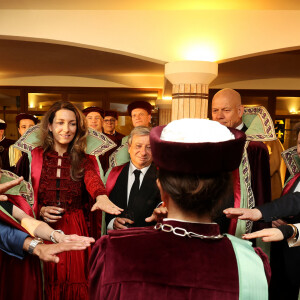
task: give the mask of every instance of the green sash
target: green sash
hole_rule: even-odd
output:
[[[232,235],[226,234],[232,244],[235,254],[237,262],[239,277],[239,300],[268,300],[268,285],[266,277],[263,263],[261,259],[255,252],[251,245],[251,242],[242,240]]]

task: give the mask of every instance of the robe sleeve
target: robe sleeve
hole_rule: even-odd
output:
[[[95,170],[95,165],[92,161],[90,157],[88,156],[85,162],[84,169],[84,180],[86,188],[86,189],[92,198],[94,199],[99,195],[107,195],[106,190],[102,181],[96,169]]]
[[[23,154],[19,160],[16,166],[15,170],[15,174],[19,176],[23,176],[25,181],[29,181],[30,168],[29,163],[28,155],[25,153],[23,153]]]
[[[263,221],[268,222],[281,218],[286,217],[295,216],[299,214],[300,214],[300,192],[297,192],[293,193],[289,193],[271,202],[258,207],[257,207],[261,212]]]
[[[255,199],[255,205],[261,205],[267,203],[271,201],[271,189],[270,172],[269,155],[267,147],[261,142],[250,142],[250,143],[247,149],[249,162],[251,171],[251,184]]]
[[[270,175],[269,154],[268,150],[265,144],[261,142],[250,142],[247,149],[248,156],[251,172],[251,185],[254,196],[255,202],[255,206],[258,206],[267,203],[271,202],[271,179]],[[270,224],[266,224],[258,222],[254,222],[252,231],[256,231],[262,229],[266,227],[270,227]]]
[[[90,299],[95,299],[93,300],[102,299],[108,299],[107,296],[109,295],[103,295],[104,292],[102,288],[105,270],[105,262],[107,243],[107,239],[110,238],[106,235],[99,240],[97,242],[93,248],[90,259],[89,264],[90,262],[89,283],[89,287]]]

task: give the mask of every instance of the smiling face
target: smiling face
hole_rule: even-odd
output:
[[[102,132],[102,127],[103,119],[99,112],[91,112],[87,114],[86,118],[88,127],[89,127],[100,132]]]
[[[49,124],[49,130],[52,132],[54,141],[54,149],[58,152],[62,152],[58,150],[61,149],[67,150],[68,146],[72,141],[75,136],[77,127],[75,112],[66,109],[62,109],[57,111],[53,120],[53,124]]]
[[[33,127],[35,124],[33,120],[29,119],[22,119],[21,121],[20,119],[18,131],[21,136],[31,127]]]
[[[141,169],[150,165],[152,161],[152,154],[150,144],[150,139],[149,135],[145,135],[139,136],[140,135],[135,135],[132,137],[132,141],[129,145],[128,151],[132,162],[136,168]]]
[[[137,109],[133,109],[131,113],[132,121],[134,127],[140,126],[144,126],[149,127],[149,124],[151,120],[151,116],[146,110],[139,108],[135,108]]]

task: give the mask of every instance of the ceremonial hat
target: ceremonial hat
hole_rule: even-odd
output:
[[[151,114],[152,109],[153,109],[152,105],[148,102],[144,101],[136,101],[131,103],[130,103],[127,108],[128,113],[131,117],[132,110],[136,109],[138,108],[143,109],[149,113],[147,114]]]
[[[36,125],[38,122],[38,118],[34,115],[25,113],[21,113],[17,115],[16,118],[16,122],[18,125],[20,121],[24,119],[28,119],[32,120]]]
[[[104,110],[99,107],[95,106],[90,106],[92,107],[88,107],[83,110],[82,111],[85,116],[86,116],[91,112],[98,112],[102,117],[103,119],[104,115]]]
[[[180,119],[172,122],[165,126],[158,126],[152,129],[150,133],[150,141],[153,160],[157,167],[168,171],[180,173],[200,175],[211,175],[219,173],[232,171],[238,168],[240,164],[243,152],[246,137],[243,131],[225,127],[217,122],[204,119]]]
[[[5,129],[6,129],[7,125],[4,120],[0,119],[0,130]]]
[[[108,116],[110,116],[116,119],[117,121],[118,117],[118,113],[116,111],[110,110],[108,110],[104,112],[104,118]]]

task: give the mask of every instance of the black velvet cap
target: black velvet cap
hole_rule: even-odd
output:
[[[153,160],[156,166],[165,170],[180,173],[203,175],[211,175],[219,173],[232,171],[238,168],[240,164],[246,139],[245,133],[239,130],[231,128],[227,128],[234,134],[235,139],[221,142],[186,143],[166,141],[160,138],[162,131],[165,126],[157,126],[150,131],[150,141]]]
[[[35,116],[31,114],[23,113],[21,113],[17,115],[16,118],[16,123],[18,124],[21,120],[25,119],[29,119],[33,121],[36,125],[38,122],[38,118]]]
[[[95,106],[90,106],[92,107],[88,107],[83,110],[82,111],[85,116],[86,116],[91,112],[98,112],[102,117],[103,119],[104,115],[104,110],[99,107]]]
[[[118,119],[118,113],[115,111],[112,110],[108,110],[104,112],[104,118],[108,116],[110,116],[116,119],[117,121]]]
[[[153,107],[149,102],[143,101],[137,101],[130,103],[127,108],[128,113],[131,117],[132,110],[139,108],[143,109],[149,113],[147,114],[151,114],[151,112],[153,108]]]
[[[0,119],[0,130],[4,129],[5,130],[7,126],[7,125],[4,120]]]

